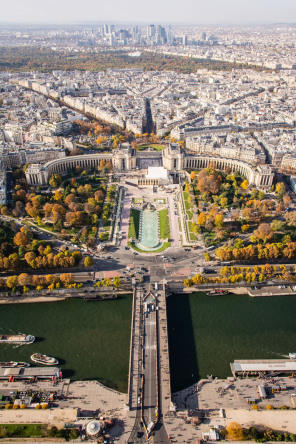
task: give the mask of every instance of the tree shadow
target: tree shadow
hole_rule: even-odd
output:
[[[193,327],[189,299],[189,295],[173,295],[167,298],[168,333],[171,381],[171,386],[172,392],[175,392],[185,388],[197,382],[200,378],[199,373]]]

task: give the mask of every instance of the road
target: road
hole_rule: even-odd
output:
[[[133,443],[147,442],[147,428],[150,432],[148,437],[150,442],[159,443],[168,443],[168,437],[163,423],[160,409],[159,390],[160,385],[159,370],[159,363],[158,336],[157,331],[158,327],[157,314],[157,301],[155,295],[151,293],[149,287],[145,286],[143,291],[140,287],[136,288],[134,294],[134,312],[132,329],[134,329],[133,338],[133,350],[131,350],[131,364],[130,368],[132,373],[130,383],[130,388],[131,410],[136,409],[135,425],[128,442]]]
[[[147,426],[156,419],[156,412],[158,409],[158,386],[157,363],[157,358],[156,319],[156,314],[154,298],[150,292],[144,301],[144,305],[147,309],[144,308],[144,315],[143,319],[144,323],[144,347],[143,372],[144,381],[143,400],[143,415],[146,425]]]
[[[180,247],[181,245],[179,231],[178,217],[176,214],[175,205],[173,196],[168,196],[169,216],[170,224],[171,244],[172,247]]]

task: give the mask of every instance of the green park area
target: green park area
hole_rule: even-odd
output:
[[[55,426],[49,427],[45,424],[0,424],[0,438],[15,438],[19,440],[22,438],[26,439],[31,438],[35,439],[42,438],[58,438],[62,440],[76,440],[79,436],[79,431],[76,429],[59,429]]]
[[[274,190],[270,190],[268,194],[253,187],[250,187],[248,181],[236,172],[221,172],[209,167],[199,172],[192,171],[190,175],[190,181],[186,181],[183,190],[184,202],[190,236],[193,241],[193,235],[200,233],[206,247],[217,246],[226,241],[231,243],[225,249],[242,249],[253,244],[256,249],[261,244],[282,242],[284,245],[296,239],[293,228],[295,224],[295,212],[285,214],[285,221],[280,220],[285,209],[289,206],[290,198],[282,182],[277,183]],[[194,209],[197,216],[194,220]],[[264,258],[259,253],[258,258]]]
[[[63,178],[57,174],[53,174],[48,182],[51,187],[50,191],[40,188],[33,190],[26,184],[23,171],[19,169],[13,170],[14,182],[13,201],[11,205],[1,207],[1,215],[17,218],[24,217],[29,225],[36,226],[54,235],[73,242],[73,244],[80,244],[90,248],[94,246],[100,221],[102,228],[98,239],[104,241],[108,240],[112,221],[112,214],[116,209],[117,187],[116,183],[107,186],[108,174],[112,167],[111,163],[103,160],[97,168],[90,173],[78,166],[68,171]]]
[[[151,149],[158,151],[162,151],[165,147],[164,145],[160,144],[142,144],[144,145],[140,145],[136,148],[140,151],[143,151],[149,148],[153,148]]]

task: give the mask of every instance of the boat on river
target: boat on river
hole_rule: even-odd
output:
[[[30,344],[34,342],[35,340],[35,336],[31,335],[20,334],[18,335],[0,335],[0,343],[17,344]]]
[[[8,361],[4,362],[0,362],[0,367],[6,368],[17,367],[18,363],[19,362],[11,361]]]
[[[296,353],[289,353],[289,358],[292,359],[296,359]]]
[[[41,354],[36,353],[32,355],[31,356],[31,360],[36,363],[46,365],[57,365],[59,362],[56,358]]]
[[[30,364],[25,362],[18,362],[17,365],[17,367],[30,367]]]
[[[229,291],[225,290],[213,289],[215,290],[211,290],[205,294],[209,295],[207,296],[223,295],[228,295],[229,293]]]
[[[23,362],[7,361],[5,362],[0,362],[0,367],[4,368],[19,367],[29,367],[30,365],[29,363]]]

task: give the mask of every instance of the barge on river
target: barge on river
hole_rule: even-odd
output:
[[[5,362],[0,362],[0,367],[6,368],[17,367],[29,367],[30,365],[29,363],[23,362],[7,361]]]
[[[30,344],[34,342],[35,340],[35,336],[31,335],[19,334],[17,335],[0,335],[0,343],[13,344]]]
[[[206,293],[209,296],[224,295],[228,295],[229,293],[229,291],[225,290],[217,289],[213,289]]]
[[[257,376],[272,377],[282,375],[290,376],[296,374],[296,360],[290,359],[274,359],[276,360],[268,359],[262,360],[236,360],[230,364],[231,370],[234,377],[259,377]]]
[[[0,380],[5,380],[11,382],[21,380],[26,380],[31,382],[35,382],[38,380],[47,380],[56,381],[62,379],[62,373],[60,368],[52,366],[48,367],[14,367],[10,368],[0,367]]]

